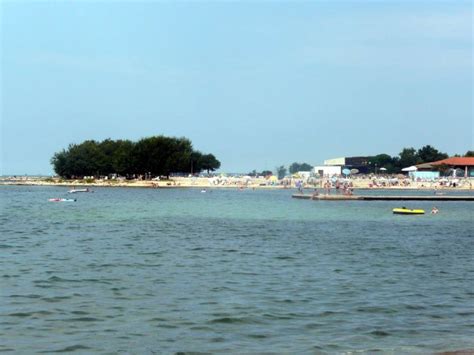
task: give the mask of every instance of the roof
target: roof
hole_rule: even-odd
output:
[[[421,169],[429,169],[433,168],[433,163],[424,163],[416,165],[416,167],[418,170]]]
[[[440,165],[461,166],[474,166],[474,157],[451,157],[453,158],[449,158],[437,161],[428,164],[435,165]]]

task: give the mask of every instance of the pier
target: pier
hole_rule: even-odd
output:
[[[474,196],[448,196],[442,195],[426,196],[416,196],[412,195],[406,196],[402,196],[364,195],[320,195],[314,196],[310,194],[293,194],[292,197],[298,199],[316,200],[331,201],[363,201],[474,201]]]

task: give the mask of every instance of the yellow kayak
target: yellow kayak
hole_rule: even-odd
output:
[[[416,215],[425,214],[425,211],[422,209],[410,209],[402,207],[403,208],[395,208],[392,210],[394,214],[412,215]]]

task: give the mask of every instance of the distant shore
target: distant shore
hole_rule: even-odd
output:
[[[37,186],[91,187],[126,187],[149,188],[222,188],[247,189],[293,189],[298,187],[298,179],[287,180],[280,181],[263,178],[244,179],[234,178],[222,178],[216,177],[212,178],[194,177],[174,177],[169,180],[69,180],[54,178],[30,177],[4,177],[0,179],[0,185]],[[404,189],[427,190],[441,190],[445,191],[456,190],[472,190],[474,183],[474,179],[461,179],[456,186],[446,186],[442,185],[438,182],[424,181],[415,181],[401,180],[399,184],[373,183],[381,180],[372,178],[355,178],[349,180],[353,189]],[[304,183],[302,189],[323,189],[323,183],[318,181],[311,183]]]

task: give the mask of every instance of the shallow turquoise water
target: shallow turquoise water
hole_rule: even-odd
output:
[[[346,352],[350,351],[427,352],[474,347],[474,260],[473,205],[469,202],[436,202],[441,214],[418,216],[396,216],[391,213],[392,208],[401,206],[402,202],[306,201],[291,199],[291,191],[213,190],[203,193],[196,189],[154,189],[97,188],[95,193],[75,195],[77,203],[49,203],[47,198],[68,197],[66,188],[0,186],[1,209],[0,242],[0,350],[20,353],[66,351],[89,353],[219,352],[248,353],[276,352],[293,353]],[[433,202],[405,202],[406,207],[431,209]]]

